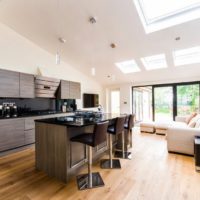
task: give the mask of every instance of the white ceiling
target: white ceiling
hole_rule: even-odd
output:
[[[196,64],[188,66],[176,67],[173,65],[172,54],[172,50],[190,47],[200,45],[200,19],[146,35],[137,13],[133,0],[52,0],[0,0],[0,21],[35,43],[41,47],[54,54],[59,49],[62,59],[91,77],[91,68],[96,67],[96,74],[95,79],[105,85],[130,82],[141,82],[166,79],[182,78],[195,76],[200,76],[200,64]],[[140,58],[142,57],[165,53],[169,68],[151,71],[146,71],[141,63]],[[141,72],[125,75],[116,67],[114,63],[134,58],[141,69]],[[96,24],[90,24],[88,20],[90,16],[94,16],[98,19]],[[62,44],[57,41],[60,36],[66,39],[66,43]],[[109,45],[113,42],[117,45],[117,49],[112,49]],[[115,75],[116,80],[112,82],[111,78],[107,78],[108,75]],[[181,41],[174,41],[177,36],[181,37]]]

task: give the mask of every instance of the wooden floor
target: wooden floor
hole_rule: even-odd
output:
[[[127,160],[121,160],[122,166],[122,170],[103,170],[99,168],[99,163],[94,165],[93,171],[100,171],[101,174],[105,183],[105,187],[84,191],[78,191],[77,188],[75,178],[74,178],[66,185],[48,177],[44,173],[36,171],[34,165],[34,149],[24,150],[21,152],[0,158],[0,200],[49,200],[47,199],[56,200],[100,200],[180,200],[184,199],[195,200],[200,200],[200,173],[195,172],[193,157],[173,154],[167,154],[165,137],[157,135],[134,133],[133,138],[133,142],[134,146],[133,151],[133,158],[131,161]],[[87,171],[86,167],[83,171]]]

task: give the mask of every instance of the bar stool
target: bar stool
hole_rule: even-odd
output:
[[[99,172],[92,173],[92,147],[95,147],[100,144],[106,141],[107,135],[108,121],[104,122],[95,124],[93,133],[82,133],[82,134],[71,138],[70,140],[73,142],[78,142],[84,144],[86,144],[88,148],[88,173],[86,174],[82,174],[77,176],[77,183],[79,190],[90,189],[92,188],[104,186],[104,183],[99,173]]]
[[[129,138],[130,143],[130,147],[132,147],[132,130],[134,123],[134,114],[133,116],[132,114],[127,117],[128,118],[124,125],[124,129],[127,130],[127,134]],[[122,135],[122,151],[116,151],[115,153],[115,157],[120,158],[127,159],[131,159],[132,157],[131,152],[129,152],[125,151],[125,132],[123,132]]]
[[[117,135],[124,132],[124,127],[125,117],[117,117],[115,122],[114,125],[110,126],[109,126],[107,131],[109,135],[109,159],[105,159],[101,160],[101,168],[106,169],[120,169],[121,167],[121,165],[119,159],[112,159],[112,150],[113,152],[112,144],[113,146],[112,139],[112,135]]]

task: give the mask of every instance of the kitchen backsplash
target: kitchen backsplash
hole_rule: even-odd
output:
[[[30,108],[32,110],[55,110],[56,108],[56,100],[54,99],[35,98],[33,99],[26,99],[10,98],[0,98],[0,105],[1,105],[6,102],[14,102],[18,107],[19,108]]]

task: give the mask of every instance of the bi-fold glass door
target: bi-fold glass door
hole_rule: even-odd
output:
[[[199,84],[189,84],[185,85],[178,85],[176,89],[177,89],[177,115],[187,115],[192,113],[193,112],[199,112]]]
[[[135,120],[137,121],[141,121],[152,120],[152,88],[151,86],[149,87],[135,87],[133,90],[133,112],[135,115]]]
[[[176,115],[187,115],[193,112],[199,112],[200,102],[200,82],[194,82],[192,83],[178,83],[163,85],[158,85],[139,87],[133,87],[133,113],[135,113],[137,121],[142,121],[151,120],[167,122],[168,121],[172,121]]]
[[[172,121],[173,119],[173,87],[171,86],[164,86],[160,87],[154,87],[153,91],[154,93],[154,117],[155,121]]]

